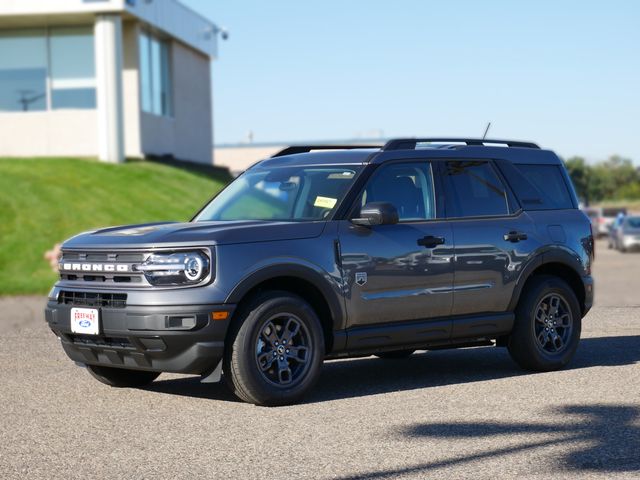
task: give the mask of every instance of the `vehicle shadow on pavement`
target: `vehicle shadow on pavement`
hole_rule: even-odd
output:
[[[478,382],[532,374],[522,370],[511,360],[506,349],[486,347],[464,349],[421,352],[403,360],[386,360],[370,357],[347,360],[335,360],[325,362],[319,382],[306,399],[305,403],[311,403],[365,396],[397,391],[405,391],[454,384]],[[640,335],[632,336],[582,338],[577,354],[568,368],[575,369],[599,366],[616,366],[633,364],[640,361]],[[236,401],[223,383],[207,385],[199,383],[198,376],[177,379],[159,380],[144,389],[153,392],[226,401]]]
[[[570,405],[552,409],[546,413],[549,418],[549,423],[518,423],[488,422],[466,423],[462,422],[417,424],[403,429],[398,433],[413,440],[435,441],[439,439],[474,438],[478,447],[494,445],[498,436],[521,436],[521,441],[504,448],[491,448],[478,452],[396,469],[365,472],[351,476],[342,477],[342,480],[394,478],[405,475],[425,475],[432,470],[486,460],[496,461],[503,456],[539,449],[548,449],[539,453],[539,460],[543,471],[585,473],[607,472],[616,473],[640,472],[640,425],[640,408],[628,405]]]

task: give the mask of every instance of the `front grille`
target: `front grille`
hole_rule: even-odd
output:
[[[144,262],[149,253],[139,252],[71,251],[63,251],[59,262],[60,268],[60,279],[64,281],[77,282],[83,284],[100,284],[106,288],[116,288],[116,284],[127,284],[138,287],[144,287],[148,285],[143,274],[132,270],[133,266]],[[126,271],[105,271],[100,267],[106,265],[113,267],[117,265],[126,266]],[[87,270],[80,270],[81,266],[86,266]]]
[[[140,252],[90,252],[64,251],[62,257],[62,262],[66,261],[71,262],[76,261],[99,262],[111,262],[134,263],[138,263],[143,262],[145,258],[145,254]]]
[[[127,294],[82,292],[68,291],[60,291],[58,298],[58,303],[60,304],[76,306],[89,307],[126,308]]]

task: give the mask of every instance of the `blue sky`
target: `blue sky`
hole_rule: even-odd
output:
[[[281,0],[181,0],[230,31],[230,40],[220,43],[219,58],[213,64],[215,143],[234,143],[242,140],[252,130],[256,142],[348,139],[380,130],[386,136],[481,136],[487,121],[493,122],[489,137],[532,140],[565,156],[577,154],[596,160],[615,153],[630,157],[640,164],[640,0],[531,1],[469,0],[430,1],[326,0],[319,1]]]

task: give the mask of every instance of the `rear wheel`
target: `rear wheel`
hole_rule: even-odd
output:
[[[242,400],[259,405],[270,406],[289,404],[296,402],[311,389],[317,380],[324,357],[324,340],[322,327],[315,312],[308,303],[298,296],[285,292],[272,291],[266,292],[255,298],[239,313],[229,338],[223,366],[226,381],[232,391]]]
[[[379,352],[374,355],[382,359],[402,359],[407,358],[412,355],[415,351],[415,349],[407,349],[403,350],[399,350],[384,352]]]
[[[160,372],[154,372],[130,370],[110,367],[87,365],[87,369],[92,376],[100,382],[113,387],[132,387],[132,388],[145,386],[153,382],[160,374]]]
[[[562,280],[553,276],[538,276],[531,280],[517,307],[515,325],[508,342],[508,349],[511,356],[522,368],[537,371],[550,371],[560,369],[567,365],[574,355],[580,339],[581,325],[581,312],[577,298],[572,289]]]

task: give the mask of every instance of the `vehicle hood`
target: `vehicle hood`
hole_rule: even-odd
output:
[[[242,243],[255,243],[273,241],[311,238],[319,236],[322,232],[326,222],[283,222],[261,221],[212,221],[210,222],[184,223],[173,222],[112,227],[83,233],[69,239],[62,246],[67,249],[82,249],[143,248],[154,247],[233,244]]]

